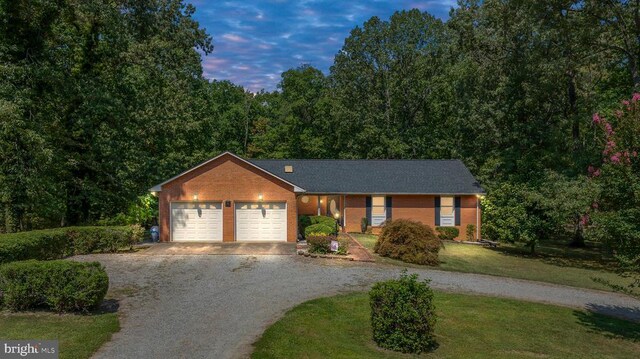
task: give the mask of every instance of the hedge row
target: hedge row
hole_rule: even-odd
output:
[[[120,249],[129,247],[141,240],[144,233],[142,227],[134,225],[132,226],[95,227],[72,227],[32,231],[0,235],[0,264],[15,261],[33,259],[44,260],[57,259],[76,254],[86,254],[94,252],[114,252]]]
[[[104,269],[98,262],[84,263],[64,260],[44,261],[29,260],[9,263],[0,266],[0,306],[15,311],[37,308],[47,308],[58,312],[75,311],[85,312],[98,307],[103,300],[107,292],[109,284],[109,279]]]

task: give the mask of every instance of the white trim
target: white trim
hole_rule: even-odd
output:
[[[162,190],[162,186],[188,173],[209,163],[227,154],[240,160],[252,166],[257,169],[274,177],[294,187],[294,193],[305,192],[304,189],[274,174],[238,156],[231,152],[227,151],[200,164],[171,178],[163,182],[152,187],[147,191],[152,192],[159,192]]]

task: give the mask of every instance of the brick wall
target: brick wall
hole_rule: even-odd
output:
[[[392,218],[397,220],[401,218],[415,220],[431,226],[435,231],[435,196],[429,195],[394,195],[392,198]],[[360,222],[361,218],[366,216],[366,196],[362,195],[346,195],[346,230],[349,232],[360,232]],[[460,232],[458,240],[466,240],[466,226],[469,224],[476,224],[476,214],[481,212],[476,212],[476,196],[461,196],[460,221],[460,226],[456,226]],[[373,233],[379,233],[379,228],[372,228]]]
[[[366,217],[366,196],[362,195],[346,195],[345,198],[345,230],[348,232],[361,232],[361,218]]]
[[[164,185],[159,195],[159,202],[160,240],[165,242],[170,240],[170,201],[192,201],[194,193],[198,193],[198,200],[202,202],[213,201],[221,202],[228,200],[232,201],[231,207],[223,207],[223,241],[230,242],[235,241],[234,219],[235,211],[235,202],[257,202],[258,194],[262,193],[264,202],[287,202],[287,241],[295,242],[297,238],[296,199],[292,186],[232,156],[227,154]]]
[[[312,216],[318,214],[318,196],[314,195],[300,195],[297,202],[298,212],[299,215],[308,215]],[[327,203],[327,196],[320,196],[320,200],[323,202],[320,205],[321,215],[326,215]],[[302,203],[301,198],[305,196],[310,200],[306,203]]]

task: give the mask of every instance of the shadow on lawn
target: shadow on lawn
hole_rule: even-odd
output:
[[[574,315],[580,324],[584,326],[589,330],[596,333],[601,334],[609,338],[620,338],[640,342],[640,308],[636,307],[632,308],[615,306],[610,306],[590,304],[586,311],[575,310]],[[624,318],[633,318],[635,322],[617,318]]]
[[[96,310],[95,314],[113,313],[117,312],[120,306],[119,301],[116,299],[104,299],[99,308]]]
[[[536,254],[531,254],[527,248],[512,246],[502,246],[489,249],[499,253],[520,258],[539,260],[547,264],[563,267],[572,267],[586,269],[611,271],[615,264],[612,260],[604,258],[599,249],[594,247],[580,248],[572,248],[563,243],[553,244],[546,243],[536,248]]]

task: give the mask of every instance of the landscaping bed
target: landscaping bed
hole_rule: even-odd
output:
[[[438,321],[435,332],[438,347],[433,352],[412,357],[439,358],[528,358],[533,357],[556,358],[637,358],[640,354],[640,325],[625,321],[580,310],[514,300],[436,292],[435,304]],[[253,358],[406,358],[410,356],[378,348],[372,339],[369,299],[367,293],[355,293],[308,301],[290,310],[277,322],[267,329],[254,346]]]
[[[306,257],[315,258],[335,259],[353,261],[364,261],[369,262],[373,261],[373,257],[368,252],[359,242],[349,235],[341,232],[336,238],[347,248],[343,254],[339,252],[323,251],[318,252],[310,249],[306,241],[297,244],[297,254]]]

